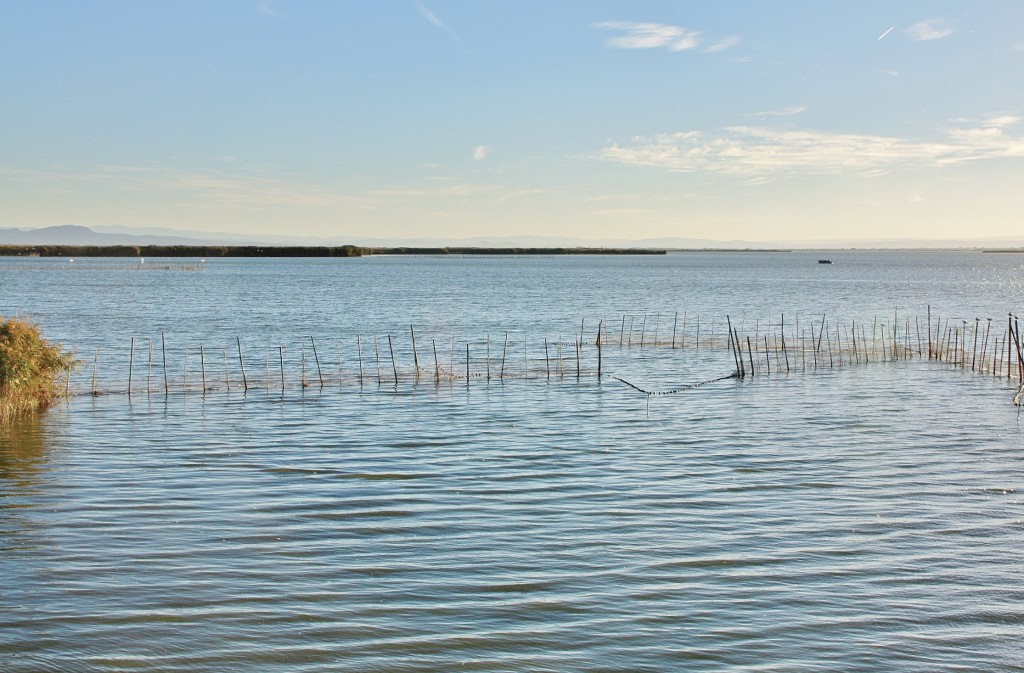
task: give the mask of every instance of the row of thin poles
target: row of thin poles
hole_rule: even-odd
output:
[[[876,318],[870,323],[853,321],[832,323],[825,317],[802,330],[798,322],[787,329],[784,314],[775,332],[770,324],[763,334],[755,324],[755,334],[742,336],[727,315],[726,331],[730,334],[729,345],[737,375],[741,377],[777,371],[832,369],[843,365],[922,358],[948,363],[960,368],[1024,382],[1024,354],[1017,316],[1010,314],[1001,336],[992,330],[992,318],[976,318],[973,325],[965,320],[932,319],[930,307],[923,327],[920,318],[913,319],[895,314],[883,324]]]
[[[741,334],[742,327],[733,324],[730,316],[701,324],[699,315],[688,324],[687,314],[673,313],[671,323],[659,314],[639,316],[623,315],[617,329],[607,329],[603,319],[588,339],[585,319],[580,321],[578,338],[536,341],[531,354],[527,338],[510,344],[508,331],[498,340],[466,341],[458,353],[456,336],[444,342],[418,340],[415,325],[408,328],[414,370],[400,374],[393,336],[355,339],[356,357],[347,377],[339,341],[336,372],[322,363],[316,340],[311,336],[300,346],[299,381],[301,388],[351,380],[361,385],[370,382],[398,384],[400,378],[469,381],[479,379],[578,377],[603,373],[603,347],[662,347],[716,350],[729,349],[737,376],[743,377],[767,373],[829,369],[852,364],[926,357],[975,371],[1024,380],[1024,357],[1017,318],[1011,314],[1001,336],[992,329],[992,320],[933,320],[930,308],[924,321],[894,314],[884,322],[829,321],[826,315],[801,327],[799,320],[755,321],[753,333]],[[258,388],[284,391],[295,382],[289,378],[284,345],[265,349],[263,367],[246,366],[241,339],[236,337],[234,347],[209,351],[201,344],[197,352],[184,348],[180,378],[170,374],[165,334],[161,333],[158,351],[153,339],[139,354],[134,336],[129,345],[127,394],[131,397],[145,379],[145,394],[194,390],[197,374],[203,391]],[[100,352],[96,351],[92,364],[91,393],[98,394],[97,375]],[[583,350],[592,344],[597,354],[584,364]]]
[[[360,385],[374,381],[379,385],[397,384],[401,378],[444,380],[486,380],[538,376],[548,379],[567,376],[602,375],[603,363],[600,323],[594,342],[597,352],[596,365],[584,364],[583,351],[585,341],[542,340],[542,354],[531,352],[526,339],[519,343],[510,340],[507,331],[499,342],[492,342],[489,335],[482,344],[466,341],[464,355],[456,349],[457,339],[452,335],[449,353],[444,352],[448,345],[431,338],[427,358],[421,363],[422,342],[418,342],[415,326],[409,325],[413,362],[412,375],[400,370],[395,353],[395,340],[392,335],[367,339],[360,335],[355,338],[355,362],[351,364],[349,377],[345,375],[344,358],[339,342],[336,371],[328,371],[315,338],[311,335],[300,347],[298,386],[304,388],[315,385],[324,386],[349,380]],[[263,367],[253,367],[251,356],[244,353],[241,338],[236,336],[234,347],[209,350],[202,344],[197,350],[186,347],[182,350],[180,374],[171,374],[165,333],[161,333],[159,342],[152,340],[138,349],[135,337],[130,337],[126,393],[129,397],[140,390],[147,395],[196,390],[197,378],[200,392],[237,389],[285,390],[296,384],[286,365],[285,346],[266,347]],[[103,394],[97,383],[100,355],[97,348],[91,364],[91,395]],[[71,372],[67,378],[67,393],[71,392]]]
[[[1024,383],[1024,355],[1018,317],[1010,312],[1004,327],[997,322],[993,331],[993,319],[976,317],[972,323],[964,318],[945,318],[935,317],[933,322],[929,306],[927,322],[928,344],[928,358],[948,363],[960,368],[1001,377],[1005,373],[1006,379],[1012,379],[1015,369],[1018,382]]]

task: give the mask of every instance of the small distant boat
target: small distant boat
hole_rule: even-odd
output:
[[[818,260],[818,264],[832,264],[832,261],[829,259],[823,258]]]

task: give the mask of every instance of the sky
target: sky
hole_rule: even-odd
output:
[[[113,226],[360,240],[532,236],[638,240],[671,237],[749,241],[1024,236],[1024,4],[1018,0],[694,1],[296,0],[7,0],[0,9],[0,227]]]

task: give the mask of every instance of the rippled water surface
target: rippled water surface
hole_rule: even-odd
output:
[[[524,344],[533,367],[542,367],[542,339],[565,344],[604,325],[654,320],[663,334],[700,314],[705,334],[728,313],[738,322],[811,321],[823,315],[864,320],[932,314],[970,321],[1020,312],[1024,257],[973,253],[830,253],[836,264],[820,269],[813,254],[777,254],[629,258],[276,260],[209,260],[202,271],[130,271],[94,261],[94,269],[8,263],[0,272],[0,314],[32,313],[49,335],[90,356],[99,348],[107,395],[81,395],[41,417],[0,431],[0,671],[743,671],[1024,671],[1024,494],[1024,434],[1012,403],[1015,383],[920,358],[734,379],[650,399],[612,377],[663,390],[729,373],[732,357],[723,349],[605,347],[605,376],[576,375],[568,344],[555,376],[518,376]],[[220,353],[243,339],[252,370],[285,347],[288,388],[200,392],[123,391],[130,338],[146,343],[168,336],[174,377],[199,376],[181,360],[190,346]],[[416,324],[424,353],[432,341],[492,349],[493,365],[507,330],[517,355],[505,379],[440,380],[410,378],[410,324]],[[355,337],[394,336],[399,382],[378,376],[368,351],[364,386],[355,381]],[[299,387],[298,359],[309,335],[316,335],[334,378],[325,386]],[[582,357],[592,371],[595,355],[589,347]]]

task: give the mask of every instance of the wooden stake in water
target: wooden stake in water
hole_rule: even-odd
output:
[[[399,384],[398,383],[398,375],[396,362],[394,354],[393,347],[392,338],[390,334],[388,336],[388,341],[390,354],[393,367],[394,381],[395,385]]]
[[[418,379],[419,373],[418,354],[417,351],[415,334],[414,327],[411,323],[410,326],[411,337],[414,359],[415,375]]]
[[[238,353],[238,357],[241,371],[243,379],[243,385],[244,391],[248,391],[247,377],[245,372],[242,354],[242,350],[240,344],[240,339],[236,334],[236,342]]]
[[[359,375],[359,380],[361,387],[364,379],[363,370],[363,366],[361,354],[361,337],[357,334],[357,352]]]
[[[320,387],[323,388],[324,384],[321,368],[319,361],[314,339],[312,335],[309,336],[317,370]]]
[[[203,392],[204,396],[207,389],[206,379],[205,364],[205,360],[204,347],[201,343],[200,348],[201,372]],[[268,376],[268,387],[269,385],[269,374]]]
[[[737,344],[734,343],[730,317],[727,313],[727,319],[728,339],[730,350],[734,358],[735,370],[735,374],[739,377],[741,369],[739,357],[737,350]]]
[[[603,321],[600,320],[596,342],[598,359],[598,379],[600,383],[602,375],[602,333]]]
[[[151,393],[152,388],[151,383],[152,375],[152,371],[153,351],[154,347],[153,340],[149,339],[148,360],[147,383],[147,396]]]
[[[755,368],[752,353],[750,338],[748,335],[746,338],[748,349],[748,356],[750,367],[751,376],[753,376],[755,372]]]
[[[279,356],[280,370],[281,390],[282,398],[285,393],[285,372],[283,360],[283,346],[279,346]]]
[[[508,342],[508,334],[509,333],[505,332],[505,337],[499,378],[503,380],[507,350]]]
[[[166,350],[166,346],[164,333],[161,331],[161,337],[163,360],[163,371],[165,386],[165,398],[169,393],[169,387],[167,373]]]
[[[435,382],[439,382],[440,377],[439,372],[439,366],[436,346],[436,342],[432,338],[431,342],[433,350],[434,357],[435,363]]]
[[[128,376],[128,380],[127,393],[129,398],[131,397],[132,385],[132,375],[134,355],[134,337],[131,337],[130,352],[129,371]]]
[[[580,355],[580,345],[578,341],[576,344],[576,376],[578,382],[581,374]]]
[[[380,386],[382,382],[379,353],[378,340],[377,336],[374,336],[373,345],[374,343],[374,349],[375,363],[377,375],[378,386]]]
[[[676,331],[678,320],[678,312],[675,312],[674,316],[672,338],[672,349],[676,349]]]
[[[782,314],[780,327],[781,333],[781,344],[786,366],[787,374],[790,370],[790,365],[786,346],[785,333],[785,329],[784,314]]]
[[[550,365],[549,354],[548,341],[545,337],[544,342],[545,358],[546,374],[547,380],[550,380]]]
[[[100,351],[98,347],[95,352],[94,360],[94,364],[92,376],[92,382],[91,386],[92,390],[92,395],[95,396],[97,395],[97,390],[96,386],[98,361]]]
[[[930,303],[927,307],[927,328],[928,350],[928,360],[932,359],[933,355],[932,350],[931,327],[931,318]]]
[[[470,383],[470,344],[467,339],[466,348],[466,357],[465,361],[466,369],[466,386],[469,387]]]

